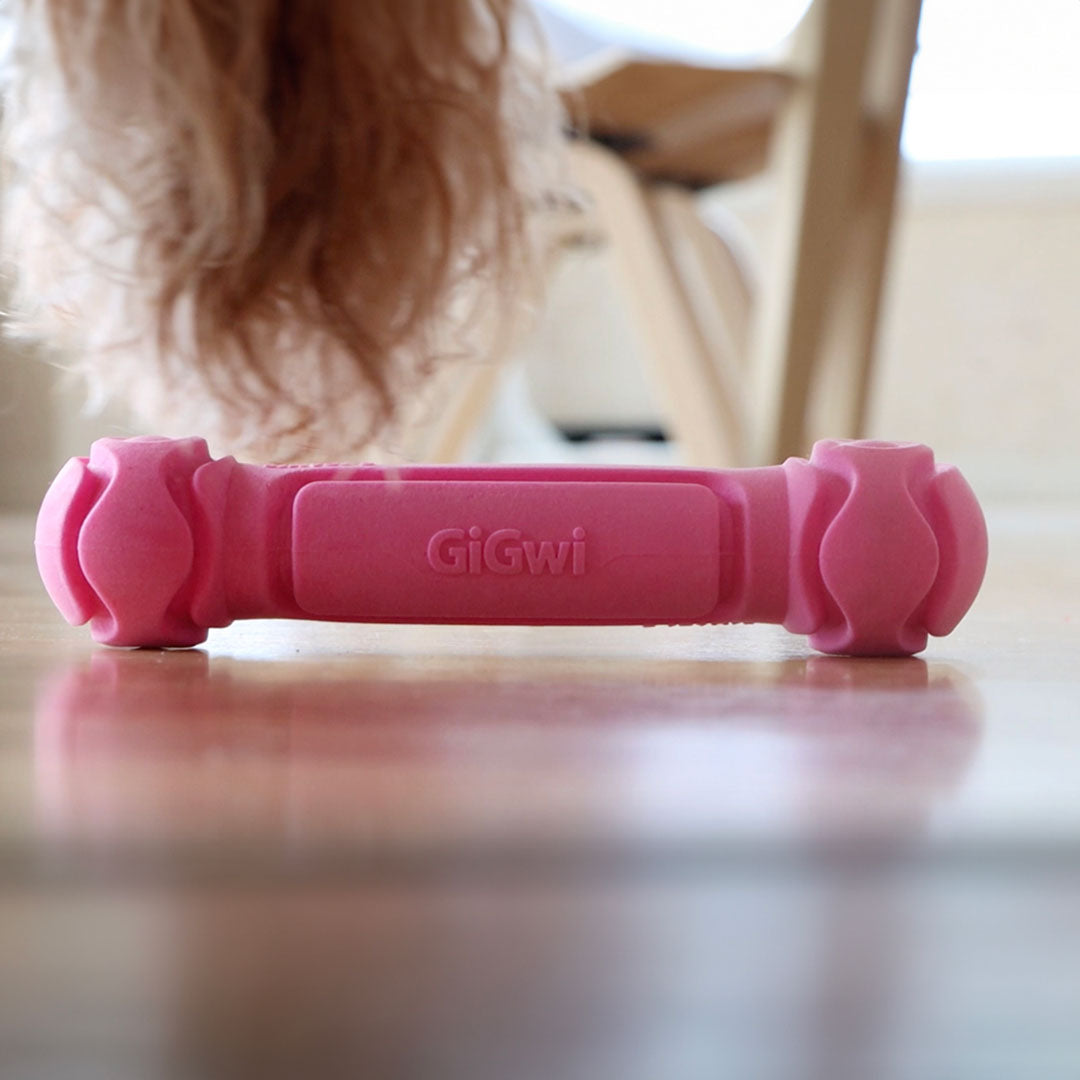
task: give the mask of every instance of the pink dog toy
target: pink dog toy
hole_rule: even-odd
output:
[[[202,439],[100,439],[88,458],[71,459],[48,490],[39,516],[36,537],[38,565],[49,594],[71,624],[89,622],[96,641],[125,646],[193,646],[235,619],[277,617],[351,621],[516,624],[689,624],[770,621],[809,635],[817,650],[843,654],[904,655],[924,649],[928,634],[947,635],[967,612],[981,584],[987,556],[986,528],[975,496],[954,467],[935,467],[931,449],[911,443],[818,442],[809,461],[792,458],[780,467],[724,471],[636,468],[421,466],[390,470],[374,466],[250,466],[211,458]]]

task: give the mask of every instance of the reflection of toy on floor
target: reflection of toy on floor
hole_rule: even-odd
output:
[[[812,836],[903,842],[921,828],[935,803],[958,786],[973,759],[981,731],[981,703],[962,673],[917,659],[879,661],[830,657],[777,661],[621,659],[579,663],[524,656],[476,671],[444,660],[419,669],[414,656],[357,656],[328,668],[324,658],[256,661],[209,657],[199,650],[162,654],[105,650],[53,673],[39,688],[35,724],[35,790],[40,824],[53,839],[130,841],[156,833],[162,841],[215,831],[249,804],[236,802],[236,790],[255,790],[268,830],[290,821],[293,837],[317,833],[345,811],[344,828],[364,819],[357,806],[403,824],[395,797],[403,765],[423,772],[425,805],[443,830],[468,832],[478,819],[467,807],[500,807],[500,770],[556,771],[588,755],[591,779],[617,803],[627,788],[606,783],[607,775],[646,766],[651,798],[699,806],[699,816],[725,822],[786,820],[794,810]],[[543,816],[551,787],[538,783],[517,785],[514,797],[522,821]],[[471,759],[482,746],[485,769],[468,784],[455,783],[456,766]],[[664,739],[669,751],[656,757],[629,752],[636,738]],[[543,730],[548,753],[536,759],[530,731]],[[582,835],[583,821],[574,817],[574,841],[606,839]],[[594,827],[611,831],[619,822],[602,814]],[[637,840],[640,819],[623,824]],[[691,748],[677,751],[689,727]]]

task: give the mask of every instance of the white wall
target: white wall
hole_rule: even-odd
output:
[[[996,168],[987,165],[923,166],[912,176],[894,255],[873,411],[873,433],[923,440],[934,446],[942,458],[964,464],[978,484],[1010,494],[1080,493],[1080,163],[1027,163]]]

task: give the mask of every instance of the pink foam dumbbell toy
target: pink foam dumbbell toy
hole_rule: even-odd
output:
[[[981,584],[988,552],[984,521],[975,497],[955,468],[935,465],[931,449],[915,444],[828,441],[817,443],[809,460],[791,459],[779,467],[736,470],[552,466],[253,466],[211,457],[202,439],[100,439],[88,458],[71,459],[50,487],[39,515],[35,545],[41,576],[58,609],[74,625],[89,621],[96,641],[123,646],[192,646],[235,619],[277,617],[347,621],[514,624],[695,624],[769,621],[809,635],[816,649],[840,654],[907,655],[924,649],[928,634],[947,635],[967,612]]]

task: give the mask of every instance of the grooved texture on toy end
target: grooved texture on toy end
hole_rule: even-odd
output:
[[[101,600],[87,580],[79,562],[77,547],[79,532],[86,517],[98,496],[102,484],[88,471],[86,458],[73,458],[67,462],[48,489],[38,515],[35,536],[35,552],[40,576],[50,596],[65,619],[72,625],[83,625],[102,609]]]
[[[63,615],[75,625],[89,621],[94,639],[104,644],[130,646],[191,646],[205,640],[206,629],[195,624],[185,610],[184,593],[194,564],[194,544],[190,516],[190,480],[195,470],[210,460],[205,442],[200,439],[171,440],[148,438],[97,440],[88,459],[72,459],[53,483],[39,513],[36,540],[38,564],[44,584]]]
[[[936,469],[931,449],[921,445],[860,442],[826,442],[817,444],[810,461],[824,484],[842,483],[843,500],[821,538],[818,559],[821,583],[826,593],[826,618],[811,636],[811,644],[820,651],[850,655],[909,655],[925,649],[928,633],[948,633],[969,608],[981,583],[986,561],[985,525],[974,495],[953,468]]]

